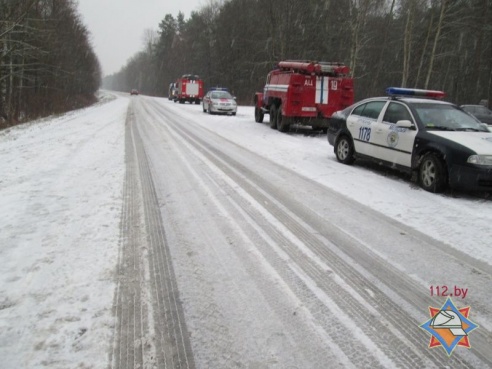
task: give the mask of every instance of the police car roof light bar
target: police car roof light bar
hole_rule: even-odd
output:
[[[229,91],[228,88],[220,87],[212,87],[207,91],[227,91],[227,92]]]
[[[443,91],[431,90],[416,89],[406,88],[390,87],[386,89],[386,93],[391,96],[406,96],[425,97],[439,99],[443,98],[447,95]]]

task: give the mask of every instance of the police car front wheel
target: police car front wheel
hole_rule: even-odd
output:
[[[443,161],[437,154],[433,153],[426,153],[422,159],[419,169],[419,178],[421,187],[425,190],[431,192],[435,193],[442,192],[445,188],[447,184],[447,177],[445,165]]]

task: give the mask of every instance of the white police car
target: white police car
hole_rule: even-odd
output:
[[[237,111],[237,104],[234,97],[224,88],[214,88],[207,92],[207,93],[202,100],[202,104],[203,112],[207,112],[210,114],[221,114],[236,115]]]
[[[383,164],[411,173],[416,172],[422,189],[432,192],[440,192],[448,186],[476,191],[492,191],[492,134],[483,124],[453,104],[435,99],[443,98],[445,93],[438,91],[398,88],[387,88],[387,97],[370,98],[359,102],[341,111],[334,113],[330,119],[327,137],[329,142],[334,148],[337,160],[345,164],[351,164],[357,158],[371,159]]]

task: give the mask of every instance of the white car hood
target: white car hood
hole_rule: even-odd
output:
[[[479,155],[492,155],[492,133],[486,132],[463,132],[433,131],[428,131],[428,133],[438,136],[462,145],[469,148],[475,152]]]

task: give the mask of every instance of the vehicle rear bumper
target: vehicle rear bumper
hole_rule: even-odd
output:
[[[309,118],[311,117],[300,117],[296,116],[294,117],[286,116],[284,115],[285,118],[291,118],[293,124],[298,124],[306,126],[310,126],[314,128],[328,128],[329,124],[328,123],[328,119],[321,118],[315,117]]]
[[[236,113],[237,109],[232,107],[220,107],[210,106],[210,108],[211,112],[219,114],[229,114]]]

